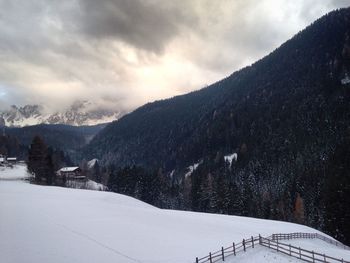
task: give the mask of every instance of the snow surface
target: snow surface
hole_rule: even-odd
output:
[[[345,85],[350,83],[350,78],[347,74],[346,77],[341,80],[341,82],[344,86]]]
[[[237,161],[238,157],[238,154],[236,153],[232,153],[232,154],[224,156],[225,163],[226,161],[229,162],[229,166],[231,166],[233,160]]]
[[[290,244],[294,246],[299,247],[299,246],[307,250],[316,252],[322,254],[326,253],[326,255],[340,259],[350,259],[350,251],[336,246],[319,239],[296,239],[292,240],[281,240],[280,242],[287,244]]]
[[[90,169],[94,167],[98,161],[98,159],[94,158],[96,159],[93,159],[89,161],[88,161],[87,165],[88,169]]]
[[[175,172],[175,170],[172,170],[169,175],[170,179],[171,177],[172,179]]]
[[[305,226],[283,222],[242,217],[178,211],[165,210],[159,209],[130,197],[113,193],[34,185],[30,184],[25,181],[0,180],[0,257],[2,263],[12,263],[16,262],[37,263],[45,262],[58,263],[93,263],[97,262],[112,263],[136,262],[149,263],[164,263],[193,262],[196,256],[201,257],[207,255],[209,251],[216,251],[222,246],[228,246],[234,242],[238,242],[245,238],[258,235],[268,236],[274,233],[307,232],[313,233],[318,231]],[[272,259],[277,255],[271,251],[264,252],[257,248],[240,256],[245,260],[239,262],[254,262],[248,253],[255,257],[267,257],[266,261],[259,260],[255,262],[280,262]],[[13,169],[0,170],[1,178],[24,178],[28,177],[24,166],[19,166]],[[288,258],[289,262],[295,262]]]
[[[228,263],[237,263],[235,262],[242,263],[268,263],[272,262],[285,263],[291,262],[292,263],[298,263],[303,262],[299,260],[299,259],[291,257],[273,250],[260,246],[256,246],[254,249],[250,248],[245,252],[238,253],[237,256],[226,257],[225,262]]]
[[[237,254],[237,257],[226,257],[228,258],[224,261],[228,263],[233,263],[237,262],[241,263],[256,262],[262,263],[275,262],[303,262],[296,258],[288,256],[273,250],[261,246],[257,246],[253,249],[249,248],[245,254],[244,252]],[[290,244],[297,247],[300,247],[307,250],[312,251],[329,256],[340,259],[350,259],[350,251],[341,248],[331,244],[319,239],[294,239],[290,240],[280,240],[280,242],[286,244]]]
[[[76,101],[70,108],[60,112],[51,112],[47,109],[41,106],[35,105],[27,105],[22,107],[12,106],[10,109],[0,112],[0,116],[5,120],[5,126],[12,127],[20,127],[36,125],[45,123],[48,124],[55,124],[84,125],[96,125],[102,123],[108,123],[119,119],[124,113],[120,111],[113,112],[113,111],[106,109],[98,110],[94,104],[88,101]]]
[[[16,165],[11,168],[9,167],[0,167],[0,180],[22,180],[30,178],[30,174],[28,172],[27,174],[26,166],[24,165]]]
[[[192,174],[198,167],[201,162],[197,162],[199,163],[196,163],[192,165],[191,165],[187,168],[188,172],[185,174],[185,178],[186,178]]]
[[[92,180],[82,181],[83,182],[79,181],[73,180],[72,181],[68,181],[66,182],[66,186],[70,188],[83,189],[99,191],[104,191],[109,190],[107,189],[109,188],[104,185],[96,182]]]

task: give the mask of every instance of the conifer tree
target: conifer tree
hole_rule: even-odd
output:
[[[45,143],[41,137],[35,136],[32,142],[29,150],[27,168],[28,166],[28,171],[34,175],[34,181],[37,183],[45,183],[51,185],[54,181],[54,167],[52,157],[53,156],[49,153],[53,150],[48,151],[48,149]]]

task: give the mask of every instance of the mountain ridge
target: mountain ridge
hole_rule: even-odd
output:
[[[125,112],[121,110],[115,110],[103,109],[103,107],[99,107],[88,101],[76,101],[67,110],[52,112],[47,112],[42,105],[31,105],[19,106],[13,105],[8,109],[0,112],[0,126],[17,127],[31,126],[41,124],[62,124],[78,126],[89,125],[94,125],[111,122],[121,117]]]

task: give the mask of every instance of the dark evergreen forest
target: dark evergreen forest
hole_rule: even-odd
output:
[[[59,125],[40,124],[40,125],[21,127],[0,127],[3,137],[0,136],[0,153],[9,156],[16,156],[20,159],[27,160],[28,155],[28,151],[34,137],[37,136],[41,137],[43,141],[53,149],[59,151],[63,151],[70,156],[70,157],[74,162],[78,162],[81,158],[80,152],[81,148],[87,144],[92,138],[96,134],[105,127],[105,124],[90,126],[81,126]]]

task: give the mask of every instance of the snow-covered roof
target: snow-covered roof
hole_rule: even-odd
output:
[[[80,168],[78,167],[64,167],[60,169],[59,172],[73,172],[77,170],[78,169]]]
[[[0,157],[0,162],[4,162],[4,158],[2,157]]]
[[[15,161],[18,159],[15,157],[9,157],[8,156],[7,161]]]

